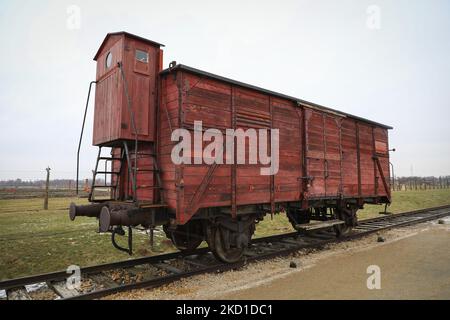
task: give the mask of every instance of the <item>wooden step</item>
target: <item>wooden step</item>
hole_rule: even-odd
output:
[[[124,160],[122,158],[114,157],[100,157],[97,159],[101,160],[112,161],[120,161]]]
[[[111,188],[116,188],[119,186],[113,185],[93,185],[92,188],[106,188],[104,189]]]
[[[311,231],[315,231],[323,229],[326,229],[334,226],[339,225],[345,224],[345,222],[341,220],[330,220],[326,221],[321,221],[304,224],[299,224],[295,226],[295,230],[306,232]]]
[[[152,168],[137,168],[136,171],[137,173],[144,172],[159,172],[159,170]],[[131,171],[135,171],[134,167],[130,168],[133,170]]]
[[[160,204],[144,203],[140,203],[139,206],[140,208],[147,209],[155,209],[162,208],[166,208],[169,206],[166,204]]]
[[[98,171],[94,174],[98,175],[109,174],[119,175],[121,174],[120,172],[112,171]]]

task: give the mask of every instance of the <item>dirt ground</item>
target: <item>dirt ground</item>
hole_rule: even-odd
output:
[[[446,218],[446,223],[442,225],[432,222],[410,227],[382,232],[380,235],[385,238],[385,242],[377,242],[378,235],[372,235],[360,240],[331,245],[328,249],[306,254],[301,252],[289,257],[251,264],[244,269],[217,274],[202,275],[183,280],[160,288],[123,293],[107,297],[107,299],[450,299],[450,219]],[[367,280],[372,274],[367,273],[367,268],[374,265],[380,268],[380,280],[381,289],[367,289]],[[290,261],[296,262],[297,268],[289,268]]]

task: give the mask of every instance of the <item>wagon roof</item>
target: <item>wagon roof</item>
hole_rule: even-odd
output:
[[[269,90],[256,86],[245,83],[221,76],[214,74],[181,64],[177,64],[176,66],[161,71],[161,74],[166,74],[172,71],[177,70],[181,70],[189,72],[232,84],[242,87],[247,88],[258,91],[292,101],[296,102],[301,105],[322,110],[328,112],[337,114],[358,120],[379,126],[388,129],[393,129],[393,127],[370,120],[340,111],[301,99],[280,93]]]
[[[164,45],[154,41],[135,35],[124,31],[119,31],[121,32],[108,33],[104,39],[96,54],[93,60],[97,60],[98,57],[107,41],[109,37],[114,36],[119,36],[123,35],[123,36],[141,41],[149,44],[155,46],[164,47]]]

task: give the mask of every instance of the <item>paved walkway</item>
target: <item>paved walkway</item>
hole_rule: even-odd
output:
[[[228,294],[217,298],[232,299],[450,299],[450,231],[443,229],[431,228],[431,229],[410,237],[363,251],[350,253],[336,257],[330,257],[319,260],[315,266],[255,288],[251,288]],[[381,289],[368,290],[367,285],[367,279],[371,275],[367,273],[367,268],[372,265],[380,266],[381,276]]]

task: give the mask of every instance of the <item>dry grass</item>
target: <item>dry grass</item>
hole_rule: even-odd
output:
[[[98,226],[96,219],[79,217],[73,222],[68,218],[68,207],[71,201],[75,201],[79,204],[87,203],[87,199],[63,198],[49,200],[49,211],[42,210],[43,204],[43,199],[9,200],[0,200],[0,279],[5,279],[65,269],[71,265],[87,266],[96,264],[128,259],[130,258],[127,254],[118,251],[112,247],[109,234],[97,234]],[[167,251],[174,250],[170,242],[166,240],[162,233],[155,233],[155,245],[154,252],[150,251],[149,237],[143,233],[134,232],[134,257],[156,254]],[[125,238],[122,244],[126,245]]]
[[[95,219],[81,217],[72,222],[68,219],[68,207],[70,202],[75,201],[79,204],[87,203],[86,199],[64,198],[50,199],[48,211],[42,210],[43,199],[5,200],[0,200],[0,279],[4,279],[65,269],[70,265],[85,266],[127,259],[131,257],[118,251],[112,247],[109,234],[97,234],[98,224]],[[393,197],[393,204],[389,211],[397,213],[422,208],[450,204],[450,188],[440,190],[412,191],[394,192]],[[154,253],[150,250],[148,236],[142,233],[135,233],[134,240],[135,257],[155,254],[175,250],[163,233],[156,233]],[[275,215],[273,221],[269,217],[258,225],[256,235],[258,237],[287,232],[292,232],[292,228],[284,215]],[[383,210],[383,206],[368,206],[359,213],[360,219],[378,216],[379,212]]]

